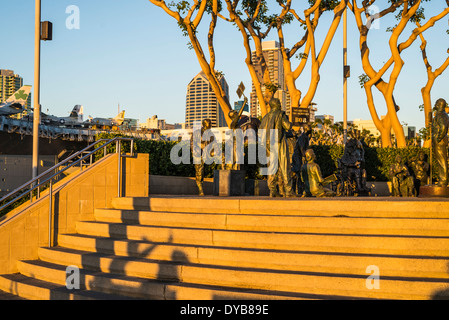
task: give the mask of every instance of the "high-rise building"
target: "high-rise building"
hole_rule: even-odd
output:
[[[4,102],[12,95],[23,86],[23,78],[16,74],[12,70],[0,69],[0,103]],[[25,107],[28,109],[31,108],[31,93],[28,97],[27,102]]]
[[[285,82],[283,64],[282,56],[279,44],[277,41],[263,41],[262,46],[263,54],[269,71],[271,83],[280,87],[275,94],[274,97],[279,99],[281,102],[282,108],[289,116],[291,101]],[[257,117],[261,115],[260,104],[256,94],[254,83],[253,82],[250,98],[251,117]],[[256,52],[252,51],[252,60],[255,65],[257,75],[263,84],[263,76],[262,71],[256,60]],[[265,87],[262,83],[262,91],[265,92]]]
[[[186,111],[185,122],[186,128],[192,128],[195,126],[200,125],[202,120],[206,119],[210,119],[213,127],[222,127],[226,126],[226,122],[224,114],[216,96],[212,89],[212,87],[204,72],[201,72],[195,76],[187,86],[186,105]],[[229,101],[229,87],[223,75],[218,79],[223,90]]]
[[[234,110],[238,112],[243,107],[243,108],[245,112],[250,112],[248,104],[246,104],[243,106],[244,102],[245,101],[242,100],[234,102]]]

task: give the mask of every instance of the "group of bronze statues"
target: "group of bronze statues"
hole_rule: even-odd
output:
[[[447,194],[448,184],[448,141],[449,117],[446,112],[447,104],[444,99],[438,99],[435,104],[433,118],[431,122],[431,155],[434,161],[426,161],[424,152],[420,152],[417,157],[409,161],[409,166],[411,170],[403,162],[401,157],[397,155],[395,163],[391,166],[389,174],[392,185],[392,195],[406,197],[419,195],[420,189],[424,187],[430,187],[430,189],[440,188],[445,190],[439,190],[430,191],[430,195]],[[433,162],[433,168],[436,173],[437,185],[432,185],[432,177],[429,172],[431,168],[430,162]]]
[[[270,130],[274,129],[278,131],[277,152],[278,169],[277,173],[268,176],[268,186],[271,198],[280,196],[289,197],[328,197],[346,195],[368,195],[370,191],[366,186],[366,175],[363,144],[356,136],[351,137],[346,144],[344,156],[339,160],[339,169],[337,173],[325,178],[322,175],[320,166],[315,162],[316,156],[310,145],[310,140],[312,133],[312,129],[309,125],[305,125],[302,132],[297,139],[292,130],[292,125],[285,114],[281,109],[280,101],[274,98],[270,102],[271,111],[263,117],[259,129],[265,129],[268,138]],[[268,140],[265,144],[267,150],[270,145]]]
[[[245,130],[249,128],[257,130],[263,129],[263,146],[267,152],[267,157],[274,152],[278,156],[269,160],[274,162],[276,170],[267,175],[267,184],[271,197],[322,197],[345,196],[367,196],[371,194],[371,188],[367,187],[367,175],[365,165],[364,141],[360,136],[360,132],[355,130],[350,133],[345,145],[343,156],[337,162],[337,171],[324,179],[319,165],[315,162],[316,156],[309,144],[313,130],[308,124],[302,128],[302,132],[298,137],[292,129],[292,124],[282,110],[279,99],[274,98],[269,101],[270,111],[260,120],[242,115],[242,112],[231,111],[229,115],[232,121],[229,128],[234,129],[239,128]],[[391,192],[393,196],[409,197],[418,195],[420,187],[429,184],[429,175],[430,165],[424,153],[420,152],[417,157],[405,163],[399,154],[389,169],[389,178],[391,182]],[[445,111],[446,105],[445,99],[439,99],[435,105],[435,114],[432,123],[432,147],[438,179],[438,186],[447,187],[448,179],[448,165],[447,161],[449,117]],[[204,163],[195,164],[197,186],[200,195],[204,195],[202,186],[204,175]],[[210,119],[203,120],[201,131],[196,134],[202,134],[206,130],[211,128]],[[240,166],[232,165],[224,168],[238,170]],[[201,149],[208,143],[201,141]],[[273,129],[276,134],[272,135]]]

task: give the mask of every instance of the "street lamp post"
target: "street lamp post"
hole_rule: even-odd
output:
[[[41,40],[52,40],[52,23],[48,21],[41,22],[41,0],[35,0],[35,40],[34,73],[34,79],[33,120],[33,139],[32,162],[32,178],[34,179],[38,175],[39,141],[39,129],[41,112],[40,97],[40,62]]]
[[[343,15],[343,64],[344,68],[343,73],[343,141],[345,145],[347,141],[347,79],[349,76],[349,67],[347,64],[347,8],[346,6]]]
[[[33,117],[33,139],[32,162],[32,178],[34,179],[38,174],[38,163],[39,141],[39,134],[40,114],[41,110],[40,105],[40,66],[41,26],[41,0],[35,0],[35,40],[34,73],[33,108],[34,106]]]

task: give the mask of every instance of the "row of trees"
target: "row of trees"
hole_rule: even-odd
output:
[[[277,85],[272,82],[262,48],[262,43],[272,31],[277,33],[281,51],[286,85],[291,98],[292,106],[306,108],[311,104],[320,81],[320,68],[328,52],[345,9],[352,12],[358,27],[361,59],[364,73],[360,78],[360,82],[366,93],[368,107],[373,120],[381,134],[383,146],[391,146],[391,130],[395,133],[398,147],[406,147],[406,142],[398,114],[399,108],[394,99],[394,89],[404,64],[401,54],[420,37],[423,60],[427,70],[428,80],[422,92],[426,125],[429,125],[432,107],[430,93],[436,79],[445,71],[449,64],[449,58],[438,68],[434,70],[428,61],[424,33],[449,13],[449,0],[445,0],[445,5],[442,11],[429,19],[424,18],[424,3],[430,0],[364,0],[360,3],[356,0],[310,0],[303,11],[293,5],[293,0],[277,0],[268,4],[268,0],[180,0],[168,3],[163,0],[149,0],[155,5],[159,7],[176,20],[184,35],[189,38],[189,45],[195,52],[202,70],[208,78],[229,123],[228,112],[233,109],[218,81],[222,73],[217,71],[214,41],[214,36],[218,20],[235,25],[241,36],[246,53],[245,61],[259,100],[262,116],[268,112],[268,103],[278,89]],[[392,15],[397,19],[397,24],[388,29],[391,33],[388,44],[388,49],[391,55],[387,62],[377,71],[373,65],[370,57],[369,32],[373,23]],[[316,30],[324,14],[334,14],[323,42],[317,45]],[[297,86],[297,82],[309,61],[311,68],[310,82],[305,95]],[[373,96],[373,87],[381,93],[388,112],[385,117],[380,117]],[[293,46],[287,47],[284,30],[285,26],[293,23],[297,25],[296,39],[288,41]],[[200,41],[199,25],[207,18],[209,25],[206,40]],[[404,42],[398,42],[409,24],[415,24],[414,29]],[[384,7],[378,12],[372,15],[371,7],[380,3]],[[389,78],[385,78],[388,70]],[[254,50],[255,58],[251,55]]]
[[[313,130],[310,145],[326,145],[330,146],[337,145],[344,145],[343,130],[343,122],[332,123],[332,121],[328,119],[316,119],[311,125]],[[381,136],[376,136],[368,130],[364,128],[360,128],[352,123],[349,123],[347,129],[349,137],[364,141],[362,142],[369,147],[381,147]],[[420,147],[423,140],[425,140],[423,134],[419,134],[414,137],[408,137],[406,140],[406,146]],[[397,145],[397,141],[394,133],[391,138],[391,146],[396,147]]]

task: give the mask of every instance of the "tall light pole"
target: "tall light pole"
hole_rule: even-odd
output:
[[[344,68],[343,73],[343,139],[345,145],[347,141],[347,79],[350,75],[350,70],[347,64],[347,7],[346,5],[343,15],[343,64]]]
[[[32,178],[37,177],[38,173],[38,163],[39,141],[39,129],[41,108],[40,107],[40,68],[41,24],[41,0],[35,0],[35,40],[34,73],[33,108],[34,106],[33,117],[33,139],[32,162]]]

